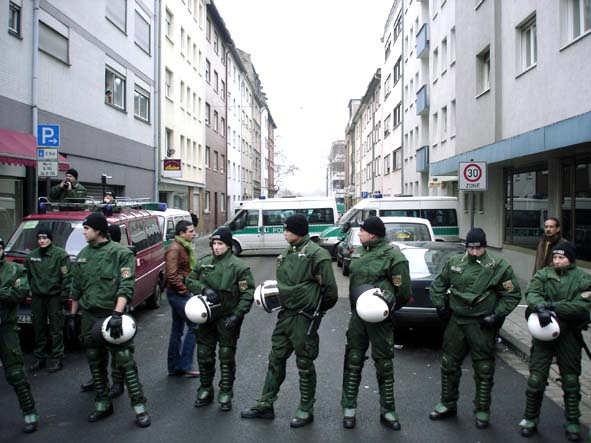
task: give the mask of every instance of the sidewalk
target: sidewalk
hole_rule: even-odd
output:
[[[524,315],[526,307],[523,299],[521,304],[507,317],[500,332],[501,337],[526,358],[529,358],[531,338]],[[522,292],[525,296],[525,290],[531,277],[534,264],[534,256],[514,250],[489,248],[492,254],[500,256],[509,261],[518,277]],[[591,361],[583,350],[582,357],[582,373],[580,379],[582,396],[580,405],[581,411],[581,422],[587,425],[591,425]],[[556,381],[560,376],[557,365],[553,364],[550,371],[550,384],[546,390],[546,395],[563,407],[562,390]],[[583,336],[587,344],[591,346],[591,330],[583,331]]]

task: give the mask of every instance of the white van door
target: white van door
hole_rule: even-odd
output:
[[[262,219],[263,241],[265,249],[284,249],[288,244],[283,235],[285,220],[296,212],[294,209],[262,209]]]
[[[243,250],[261,249],[264,245],[263,241],[262,228],[260,225],[260,209],[243,209],[236,215],[229,225],[234,237],[238,242]]]

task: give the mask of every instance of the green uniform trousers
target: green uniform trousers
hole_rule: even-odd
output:
[[[110,353],[114,367],[121,371],[131,402],[132,408],[136,414],[146,412],[146,400],[144,396],[137,369],[133,356],[133,343],[129,342],[121,345],[108,345],[95,339],[97,332],[92,330],[97,327],[97,322],[101,322],[110,315],[112,311],[96,311],[90,312],[83,309],[81,326],[82,332],[82,338],[95,388],[95,408],[100,411],[108,409],[111,403],[109,392],[107,369],[109,356]]]
[[[39,296],[33,295],[31,301],[32,325],[34,330],[35,340],[34,355],[37,360],[44,360],[48,358],[55,359],[62,359],[64,355],[64,340],[63,336],[64,328],[64,302],[61,295],[51,296]],[[48,334],[51,339],[50,351],[47,350],[48,342]]]
[[[461,366],[465,357],[470,353],[473,362],[474,376],[476,387],[476,394],[474,402],[475,411],[489,411],[490,407],[494,373],[495,369],[495,342],[497,330],[493,329],[482,329],[479,322],[459,323],[456,317],[452,316],[444,333],[443,352],[441,362],[441,373],[442,383],[441,402],[449,408],[455,409],[457,400],[459,396],[459,385],[461,374]]]
[[[309,336],[307,333],[310,320],[304,316],[291,311],[280,311],[272,336],[272,347],[269,357],[269,364],[261,398],[258,405],[262,408],[270,408],[277,398],[278,393],[286,375],[286,363],[291,354],[295,351],[296,357],[296,365],[299,371],[300,399],[299,409],[306,412],[312,412],[315,400],[316,376],[314,361],[317,357],[319,352],[319,338],[317,332],[320,321],[316,320]]]
[[[220,392],[231,396],[235,375],[235,357],[237,342],[241,324],[231,331],[225,328],[224,323],[224,317],[213,322],[200,325],[196,328],[197,357],[200,374],[200,379],[201,389],[210,389],[212,385],[215,374],[215,367],[216,347],[219,342],[219,349],[220,371],[221,375],[219,384]]]
[[[581,398],[579,377],[581,373],[581,345],[577,337],[578,332],[563,326],[561,332],[557,339],[548,342],[532,339],[529,367],[530,371],[526,392],[526,409],[524,417],[530,420],[538,420],[542,401],[553,357],[556,356],[561,378],[561,382],[563,390],[565,407],[565,415],[568,422],[578,423],[580,415],[579,404]]]
[[[393,390],[394,378],[393,360],[394,356],[393,349],[394,345],[393,326],[390,319],[377,323],[370,323],[363,321],[353,309],[346,335],[347,340],[343,376],[343,388],[341,404],[343,408],[356,408],[358,391],[361,380],[361,374],[365,359],[365,354],[371,342],[371,354],[375,366],[380,395],[380,404],[382,409],[387,412],[395,410],[395,406]]]
[[[32,395],[31,388],[26,378],[24,367],[24,361],[21,349],[17,330],[15,325],[5,324],[0,326],[0,357],[4,370],[6,380],[15,390],[23,416],[24,415],[35,413],[35,403]]]

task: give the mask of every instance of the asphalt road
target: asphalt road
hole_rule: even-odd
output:
[[[402,430],[397,432],[382,427],[379,422],[379,405],[375,372],[371,359],[366,363],[359,398],[357,427],[353,430],[342,429],[340,399],[345,332],[350,313],[346,295],[347,281],[333,263],[339,284],[341,300],[324,318],[320,331],[322,353],[316,362],[318,382],[314,424],[302,429],[290,429],[289,422],[299,400],[297,371],[293,357],[289,360],[287,377],[275,406],[275,421],[242,420],[239,411],[252,405],[260,394],[265,375],[271,335],[276,315],[266,313],[254,305],[243,326],[238,348],[234,408],[230,413],[220,412],[216,404],[200,409],[192,407],[199,379],[170,378],[166,374],[166,355],[170,322],[169,307],[165,300],[157,312],[139,308],[135,313],[139,328],[136,340],[136,359],[153,419],[150,429],[136,428],[127,395],[114,400],[115,415],[103,421],[91,425],[86,418],[93,408],[93,394],[79,392],[79,384],[90,376],[83,351],[73,350],[67,354],[64,370],[53,375],[43,371],[29,376],[41,417],[39,432],[29,435],[22,434],[20,413],[14,393],[4,380],[0,381],[0,436],[0,442],[109,442],[114,441],[143,442],[215,441],[219,442],[306,441],[340,442],[355,441],[450,442],[503,442],[523,441],[517,425],[523,412],[526,379],[498,358],[493,395],[492,424],[488,430],[479,430],[474,427],[471,402],[474,394],[471,363],[466,360],[463,371],[458,417],[444,422],[431,422],[427,417],[439,396],[439,376],[440,338],[431,331],[407,332],[396,339],[403,347],[396,350],[395,365],[396,376],[395,393]],[[563,410],[545,397],[539,435],[526,441],[537,442],[566,441],[562,430]],[[275,256],[246,256],[257,282],[274,277]],[[29,350],[25,357],[28,365],[33,359]]]

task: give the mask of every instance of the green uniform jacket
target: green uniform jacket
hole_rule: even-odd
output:
[[[466,253],[451,258],[432,283],[430,289],[433,307],[449,306],[459,323],[473,323],[482,317],[493,313],[501,317],[505,317],[517,306],[521,299],[520,287],[511,266],[504,259],[492,256],[487,251],[478,259]]]
[[[30,252],[26,259],[25,266],[32,294],[35,296],[56,296],[60,295],[66,300],[70,294],[71,279],[70,260],[69,254],[63,249],[52,243],[48,247],[44,248],[39,247]]]
[[[118,297],[126,298],[128,302],[133,298],[135,279],[135,266],[133,253],[127,248],[119,243],[109,240],[101,243],[89,244],[81,250],[73,267],[71,296],[75,300],[79,301],[82,308],[86,310],[100,309],[105,311],[114,309]]]
[[[572,264],[566,268],[558,269],[551,267],[542,268],[532,278],[526,289],[526,301],[531,310],[537,305],[553,301],[553,309],[561,322],[567,322],[579,329],[586,325],[589,319],[589,313],[591,306],[591,276]]]
[[[61,187],[61,183],[51,188],[49,197],[51,201],[62,201],[67,198],[87,198],[87,192],[86,188],[82,185],[80,183],[76,182],[69,191]]]
[[[333,307],[338,299],[338,291],[332,267],[332,260],[327,251],[321,248],[306,235],[298,242],[290,246],[279,255],[276,274],[282,307],[288,311],[299,311],[314,312],[319,303],[319,296],[323,297],[320,310],[325,311]]]
[[[206,287],[213,289],[219,295],[222,306],[222,315],[226,316],[232,314],[242,317],[248,313],[253,302],[254,282],[249,266],[242,260],[232,254],[230,249],[225,254],[218,256],[213,255],[205,257],[197,262],[195,267],[186,279],[185,283],[190,292],[198,294]]]
[[[365,284],[375,285],[384,291],[385,299],[390,302],[395,301],[397,309],[403,306],[410,300],[412,293],[408,261],[402,253],[393,247],[384,239],[377,239],[357,249],[351,256],[350,271],[350,281],[349,285],[350,291],[356,287]],[[395,300],[389,300],[393,296]]]
[[[29,291],[29,287],[25,268],[15,263],[9,262],[4,258],[0,258],[0,326],[5,327],[16,327],[17,321],[17,314],[18,304],[25,299]]]

